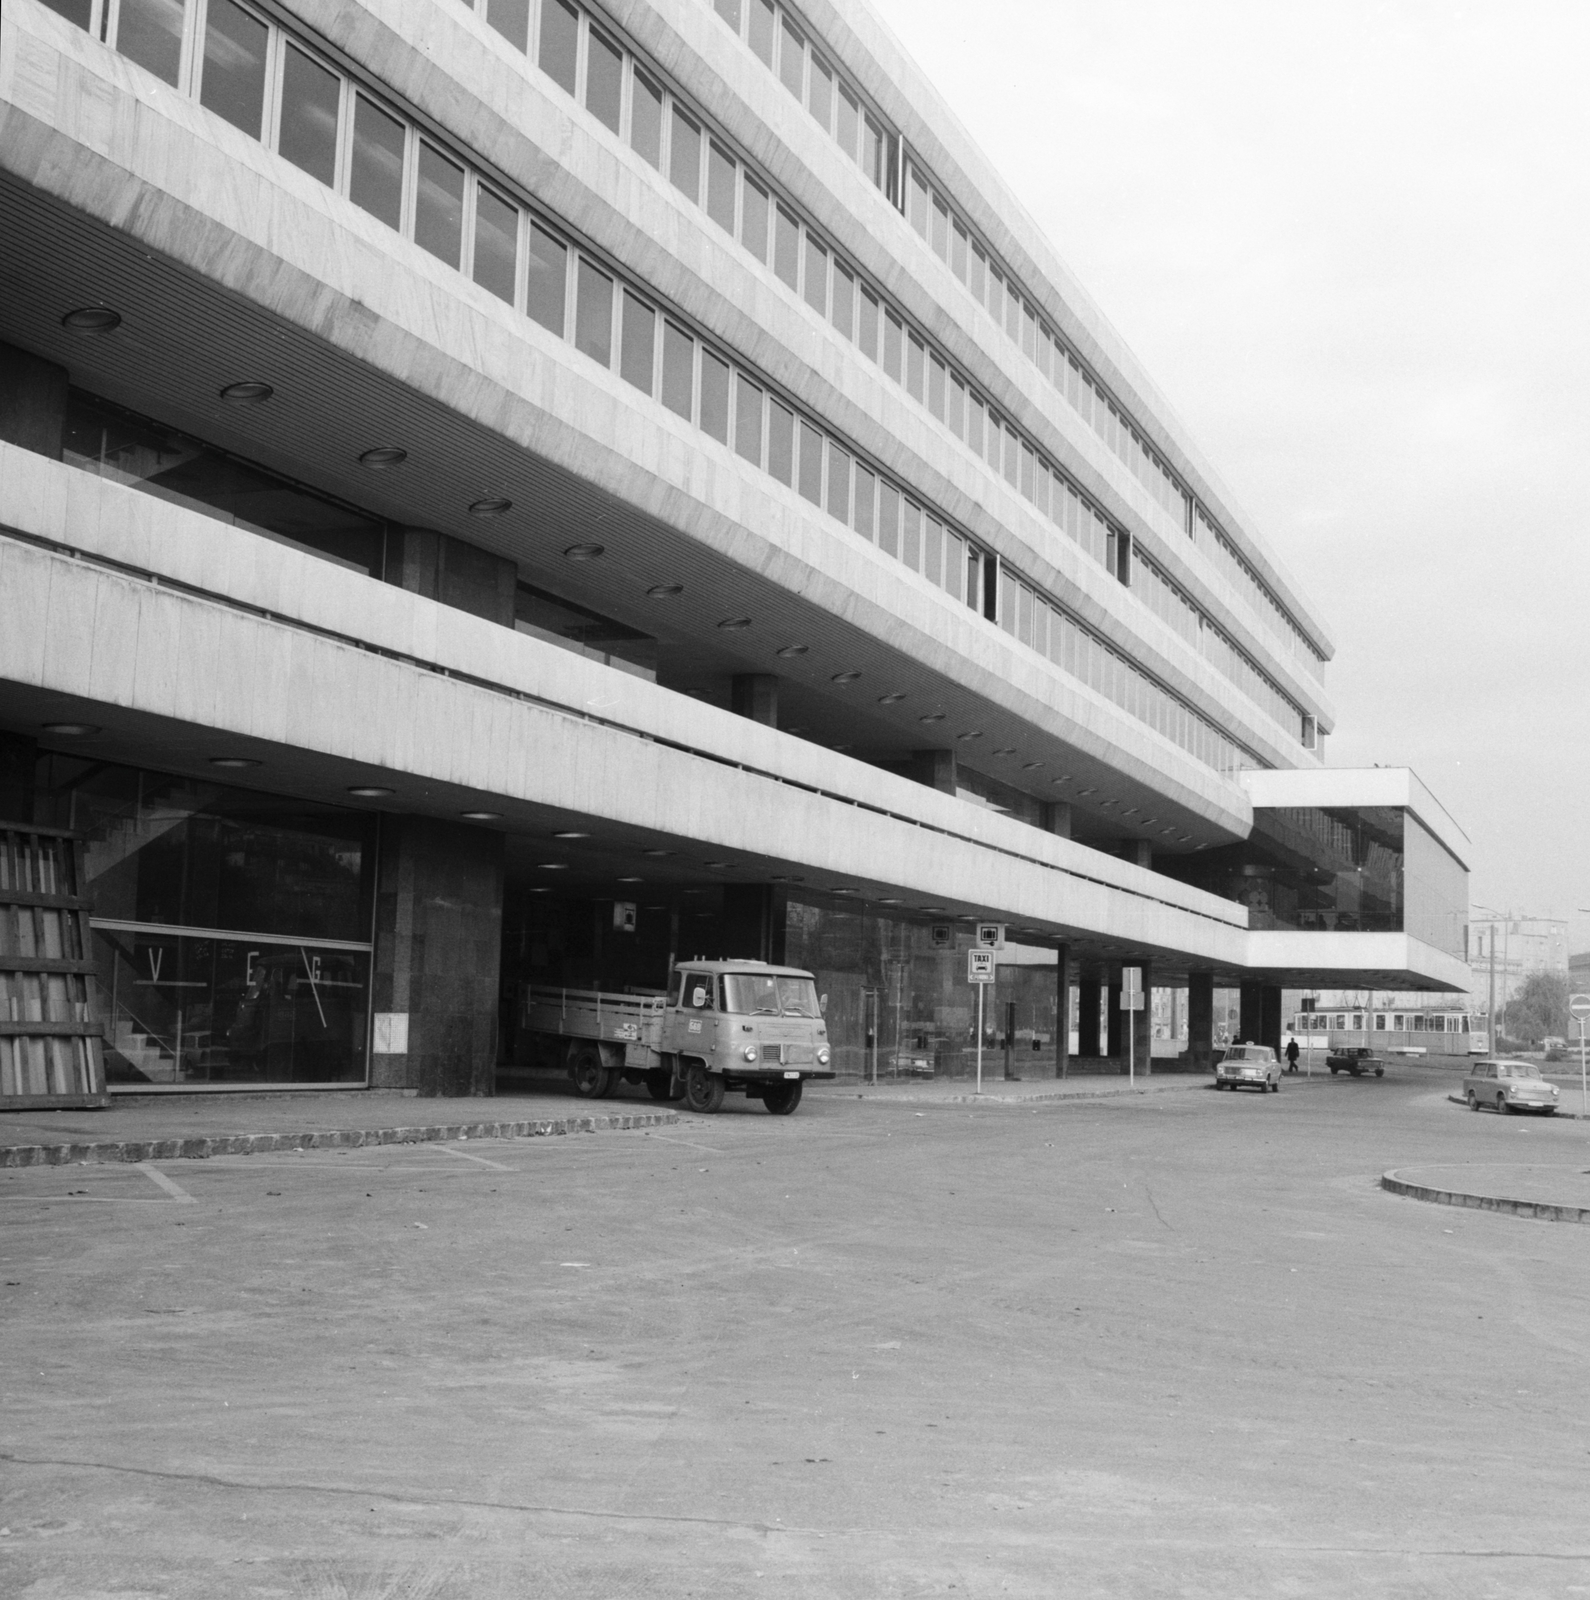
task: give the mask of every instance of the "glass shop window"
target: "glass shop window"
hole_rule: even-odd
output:
[[[268,35],[267,24],[230,0],[209,0],[207,11],[200,103],[255,139],[261,138]]]
[[[415,201],[414,239],[421,247],[454,268],[459,268],[461,257],[464,184],[464,170],[425,141],[421,141]]]
[[[361,93],[356,96],[350,178],[350,199],[393,229],[401,229],[406,131],[402,123]]]

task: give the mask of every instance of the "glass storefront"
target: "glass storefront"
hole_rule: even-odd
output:
[[[366,1080],[375,819],[363,813],[70,757],[49,754],[39,762],[39,795],[53,823],[81,832],[102,998],[108,1017],[107,1076],[112,1085],[186,1087],[253,1085],[361,1084]]]

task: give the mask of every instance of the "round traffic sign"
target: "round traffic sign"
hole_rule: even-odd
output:
[[[1568,1009],[1571,1016],[1578,1020],[1590,1019],[1590,994],[1579,993],[1571,996],[1568,1003]]]

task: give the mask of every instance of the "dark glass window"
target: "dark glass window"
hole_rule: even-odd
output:
[[[848,338],[853,337],[854,317],[854,277],[836,258],[834,264],[830,317],[834,326]]]
[[[637,70],[632,74],[630,140],[632,147],[655,168],[661,169],[663,91]]]
[[[906,356],[907,365],[906,380],[906,387],[911,396],[920,402],[924,399],[924,371],[925,349],[923,344],[915,335],[911,335],[908,340]]]
[[[675,106],[671,122],[669,171],[671,180],[692,202],[699,202],[701,154],[701,135],[699,127]]]
[[[230,0],[208,0],[200,103],[254,138],[261,136],[268,29],[263,22]]]
[[[585,102],[588,109],[616,134],[620,130],[623,74],[623,57],[618,48],[593,29],[588,32]]]
[[[766,264],[768,257],[768,235],[770,202],[767,194],[746,174],[743,179],[741,206],[741,243],[761,262]]]
[[[121,0],[115,45],[119,52],[174,87],[179,80],[185,7],[184,0]]]
[[[650,395],[653,385],[656,315],[652,308],[626,290],[624,297],[622,315],[621,375],[628,382]]]
[[[397,119],[361,94],[356,99],[349,197],[358,205],[394,229],[400,228],[402,216],[405,129]]]
[[[835,137],[841,146],[852,159],[856,158],[860,115],[857,103],[848,90],[841,84],[839,89],[835,129]]]
[[[763,391],[741,373],[736,373],[735,396],[735,450],[744,458],[756,465],[761,465],[763,438]]]
[[[415,243],[456,269],[461,261],[464,182],[464,169],[422,140],[419,157],[414,226]]]
[[[898,382],[902,377],[903,345],[903,328],[899,320],[889,313],[885,313],[883,333],[883,366],[888,375]]]
[[[475,282],[509,304],[514,304],[516,294],[519,211],[484,185],[476,184],[473,272]]]
[[[798,222],[780,206],[776,208],[775,233],[774,269],[778,277],[793,290],[798,289],[799,277],[800,229]]]
[[[808,233],[806,239],[804,292],[807,303],[821,315],[826,317],[828,306],[828,254]]]
[[[567,248],[563,242],[536,223],[532,223],[530,233],[526,311],[534,319],[562,338],[566,334]]]
[[[530,0],[485,0],[487,20],[490,26],[521,52],[527,52]]]
[[[859,312],[858,343],[863,352],[870,358],[876,361],[878,357],[879,302],[863,288],[859,296]]]
[[[613,280],[582,256],[578,266],[575,343],[578,349],[604,366],[610,366],[612,354],[612,316]]]
[[[832,124],[833,79],[831,70],[814,54],[811,59],[808,92],[808,104],[812,116],[826,132]]]
[[[701,394],[700,427],[725,446],[729,441],[729,365],[703,347],[701,358]]]
[[[750,0],[749,27],[749,41],[754,51],[768,67],[772,68],[774,61],[774,46],[776,19],[774,7],[770,0]]]
[[[78,27],[85,30],[89,28],[92,20],[93,0],[42,0],[47,7]]]
[[[800,424],[799,493],[815,505],[822,506],[822,484],[823,436],[813,427],[802,419]]]
[[[73,389],[69,398],[62,459],[71,465],[372,576],[381,576],[384,558],[384,525],[381,521],[150,420]]]
[[[799,100],[804,98],[805,42],[786,16],[783,23],[779,54],[779,68],[780,78],[789,92]]]
[[[734,159],[714,141],[709,145],[707,210],[710,217],[732,237],[735,230],[735,200],[737,169]]]
[[[878,544],[883,551],[891,556],[898,556],[898,539],[900,508],[900,497],[897,490],[885,480],[880,480],[879,493]]]
[[[855,494],[853,524],[856,531],[870,541],[874,539],[875,496],[876,480],[873,473],[858,463],[855,469]]]
[[[571,96],[575,93],[578,47],[579,17],[577,12],[563,0],[542,0],[542,9],[538,58],[540,67]]]
[[[653,637],[544,590],[522,583],[517,586],[514,629],[655,682],[658,659],[658,641]]]
[[[792,412],[777,400],[769,398],[767,470],[784,485],[794,485],[794,417]]]
[[[329,187],[335,183],[341,82],[335,74],[289,43],[284,49],[280,123],[278,141],[278,153]]]
[[[673,324],[664,322],[662,400],[667,407],[688,421],[692,419],[694,392],[694,341],[690,335]]]

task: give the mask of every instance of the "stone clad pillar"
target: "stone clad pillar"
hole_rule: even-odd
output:
[[[770,727],[778,727],[778,679],[775,674],[735,674],[731,681],[731,708],[736,714]]]
[[[434,530],[408,527],[389,529],[385,577],[393,585],[508,627],[514,626],[517,570],[516,563]]]
[[[505,839],[491,830],[421,817],[385,816],[382,820],[372,981],[371,1087],[414,1090],[423,1096],[481,1096],[493,1094],[496,1063]]]
[[[953,796],[957,791],[957,765],[954,751],[941,749],[925,749],[912,752],[910,774],[913,780]]]
[[[1121,1006],[1122,984],[1120,968],[1116,966],[1107,986],[1107,1012],[1105,1023],[1108,1057],[1120,1062],[1122,1072],[1126,1072],[1126,1041]]]
[[[1079,977],[1077,986],[1078,994],[1078,1059],[1097,1058],[1101,1055],[1100,1038],[1101,985],[1097,977]]]
[[[1056,1053],[1055,1076],[1059,1079],[1067,1078],[1070,1064],[1071,994],[1072,973],[1069,946],[1062,943],[1058,949],[1056,1011]]]
[[[1133,1033],[1133,1044],[1135,1051],[1135,1071],[1142,1075],[1152,1075],[1152,1042],[1153,1036],[1152,1013],[1152,967],[1146,959],[1138,962],[1143,1009],[1125,1014]]]
[[[1214,982],[1212,972],[1195,970],[1189,973],[1188,986],[1188,1042],[1189,1064],[1195,1071],[1213,1072],[1214,1000]]]

